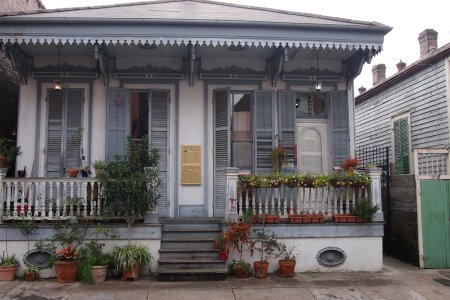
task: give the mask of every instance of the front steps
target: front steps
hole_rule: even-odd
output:
[[[218,259],[218,250],[213,248],[213,242],[222,230],[221,225],[222,218],[165,218],[161,220],[162,222],[162,231],[161,246],[159,252],[160,256],[156,273],[158,281],[201,281],[222,280],[226,279],[227,266],[225,262]]]

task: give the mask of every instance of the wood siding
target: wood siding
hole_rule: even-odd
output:
[[[449,139],[448,112],[446,94],[445,70],[444,59],[436,63],[405,79],[401,82],[356,105],[355,114],[356,146],[379,146],[384,147],[391,146],[391,118],[401,113],[410,111],[411,117],[411,148],[426,147],[440,147],[448,143]],[[392,156],[389,161],[393,161]]]

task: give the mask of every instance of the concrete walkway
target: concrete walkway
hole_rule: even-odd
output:
[[[135,300],[146,299],[189,300],[194,299],[207,300],[211,299],[224,300],[280,299],[285,300],[294,299],[298,300],[321,299],[393,299],[397,300],[406,299],[450,299],[450,270],[421,270],[385,256],[383,271],[374,273],[298,273],[294,278],[286,279],[273,275],[266,279],[235,279],[230,277],[227,281],[215,282],[158,282],[152,277],[146,277],[134,282],[127,282],[115,280],[110,280],[104,283],[94,285],[81,283],[65,284],[60,284],[53,280],[41,280],[34,282],[26,282],[19,280],[8,282],[0,282],[0,299],[20,299],[33,300],[56,299],[120,299]]]

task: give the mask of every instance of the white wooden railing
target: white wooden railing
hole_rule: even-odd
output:
[[[96,178],[5,178],[5,171],[0,171],[0,220],[16,219],[20,219],[24,218],[29,219],[33,218],[37,220],[44,219],[51,219],[57,217],[86,216],[99,216],[102,212],[102,202],[99,196],[99,192],[100,186]]]

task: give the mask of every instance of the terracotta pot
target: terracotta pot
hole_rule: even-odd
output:
[[[37,276],[37,273],[33,272],[28,272],[30,273],[24,273],[24,280],[27,281],[32,281],[36,280]]]
[[[6,159],[6,157],[2,155],[0,155],[0,168],[4,167],[4,163]]]
[[[228,259],[228,251],[221,250],[218,252],[218,256],[219,260],[223,261],[227,261]]]
[[[108,265],[104,265],[100,266],[92,266],[91,268],[91,272],[93,279],[94,283],[103,282],[105,281],[107,273]]]
[[[247,272],[237,265],[233,265],[233,274],[235,278],[249,278],[250,276],[250,272]]]
[[[54,264],[56,276],[56,280],[61,283],[67,283],[76,282],[77,280],[77,276],[78,270],[80,263],[79,261],[55,261]]]
[[[138,264],[133,268],[127,269],[122,271],[122,275],[121,280],[134,279],[132,280],[138,279],[140,271],[140,265]]]
[[[296,264],[296,261],[294,260],[279,260],[279,276],[282,277],[289,278],[294,276],[294,272]]]
[[[258,214],[260,215],[256,215],[252,216],[252,223],[263,223],[263,222],[267,224],[279,223],[280,219],[280,216],[278,215],[266,214]]]
[[[101,176],[104,172],[104,169],[95,169],[95,173],[96,177],[97,177]]]
[[[75,169],[68,169],[66,172],[68,173],[69,177],[73,178],[77,177],[79,170]]]
[[[334,214],[333,216],[334,222],[339,223],[359,223],[363,222],[363,219],[361,217],[353,215],[347,214]]]
[[[16,270],[18,268],[15,266],[0,266],[0,281],[11,281],[14,279]]]
[[[323,223],[324,221],[324,216],[321,214],[291,214],[287,217],[289,217],[289,222],[292,223]]]
[[[252,264],[254,265],[255,273],[255,277],[258,278],[267,278],[268,270],[269,263],[266,261],[256,261]]]

